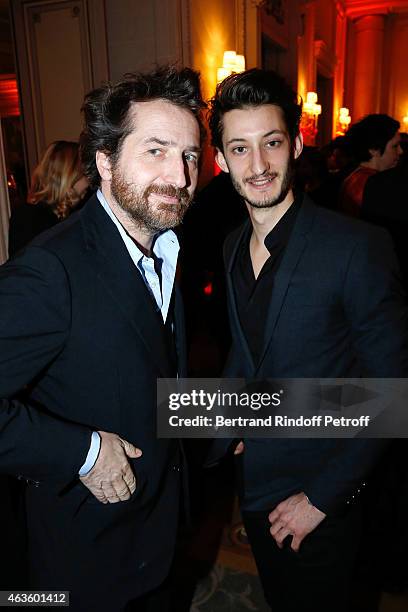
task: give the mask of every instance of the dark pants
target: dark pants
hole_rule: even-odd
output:
[[[350,595],[352,578],[359,546],[361,526],[361,514],[359,508],[354,508],[344,518],[327,518],[310,534],[303,541],[297,554],[290,547],[291,537],[286,538],[283,549],[279,549],[269,531],[268,513],[261,515],[253,513],[243,513],[243,520],[256,562],[265,597],[273,612],[348,612],[350,608]]]

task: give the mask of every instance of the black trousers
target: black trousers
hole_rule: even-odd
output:
[[[339,518],[327,518],[311,533],[303,541],[297,554],[290,548],[291,536],[285,539],[283,550],[277,546],[269,531],[268,511],[264,514],[243,512],[244,523],[253,552],[266,599],[273,612],[347,612],[351,609],[350,599],[352,578],[359,546],[361,529],[361,509],[355,506],[346,516]]]

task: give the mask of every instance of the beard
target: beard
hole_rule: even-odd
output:
[[[237,192],[251,207],[259,209],[274,207],[282,202],[286,197],[292,186],[294,174],[294,159],[291,155],[284,170],[281,174],[281,183],[279,193],[266,199],[256,200],[250,200],[246,192],[242,183],[246,183],[258,179],[271,179],[276,180],[280,173],[274,172],[266,172],[260,175],[254,175],[241,181],[236,178],[230,171],[231,180]]]
[[[140,228],[154,234],[174,227],[180,224],[188,208],[191,203],[192,199],[186,188],[178,188],[172,185],[168,185],[152,184],[145,187],[127,182],[117,169],[118,168],[112,168],[111,192],[117,203]],[[159,201],[153,204],[149,203],[149,196],[153,194],[173,197],[178,199],[177,204]]]

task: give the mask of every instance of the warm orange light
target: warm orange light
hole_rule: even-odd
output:
[[[403,123],[405,127],[405,128],[408,132],[408,111],[406,115],[406,116],[403,117]]]
[[[344,135],[347,131],[351,122],[351,117],[349,113],[349,109],[347,107],[343,107],[339,109],[339,113],[337,123],[336,135],[340,136]]]
[[[322,113],[322,108],[320,104],[317,104],[318,96],[316,92],[312,92],[308,91],[306,95],[306,100],[303,105],[303,108],[301,124],[301,129],[305,142],[305,144],[313,146],[315,143],[315,139],[317,132],[317,128],[318,116]]]
[[[321,115],[321,105],[317,104],[318,96],[316,92],[307,92],[306,101],[303,106],[303,112],[315,116]]]
[[[225,51],[223,55],[223,65],[217,69],[217,82],[219,83],[223,80],[228,76],[234,73],[244,72],[245,68],[245,55],[238,55],[235,51]]]
[[[224,67],[221,67],[217,69],[217,83],[219,83],[222,81],[231,74],[231,71],[228,69]]]

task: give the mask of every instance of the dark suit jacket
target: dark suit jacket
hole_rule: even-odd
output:
[[[239,321],[234,295],[231,272],[240,242],[252,229],[249,220],[227,238],[224,249],[227,277],[227,287],[233,344],[224,376],[253,379],[282,378],[403,377],[407,375],[406,325],[407,315],[394,256],[387,234],[379,229],[316,206],[305,196],[275,279],[265,329],[263,355],[258,365],[254,363]],[[242,465],[242,502],[244,510],[268,510],[294,492],[304,491],[315,506],[327,513],[341,512],[346,502],[356,495],[381,446],[377,440],[292,439],[245,439],[245,452],[240,458]]]
[[[95,196],[90,200],[82,211],[41,236],[18,256],[0,268],[0,398],[0,468],[3,472],[21,475],[34,485],[27,488],[27,508],[30,542],[30,560],[35,585],[45,589],[69,589],[78,609],[120,610],[125,601],[156,586],[166,576],[174,548],[178,502],[180,461],[177,442],[156,438],[156,378],[174,376],[160,317],[139,273],[136,269],[117,230]],[[100,429],[117,433],[143,450],[143,456],[132,463],[137,477],[137,489],[130,501],[101,505],[78,480],[77,475],[89,448],[91,431]],[[175,325],[180,375],[185,375],[184,337],[181,305],[177,291],[175,301]],[[23,398],[15,399],[16,394],[27,385]]]

